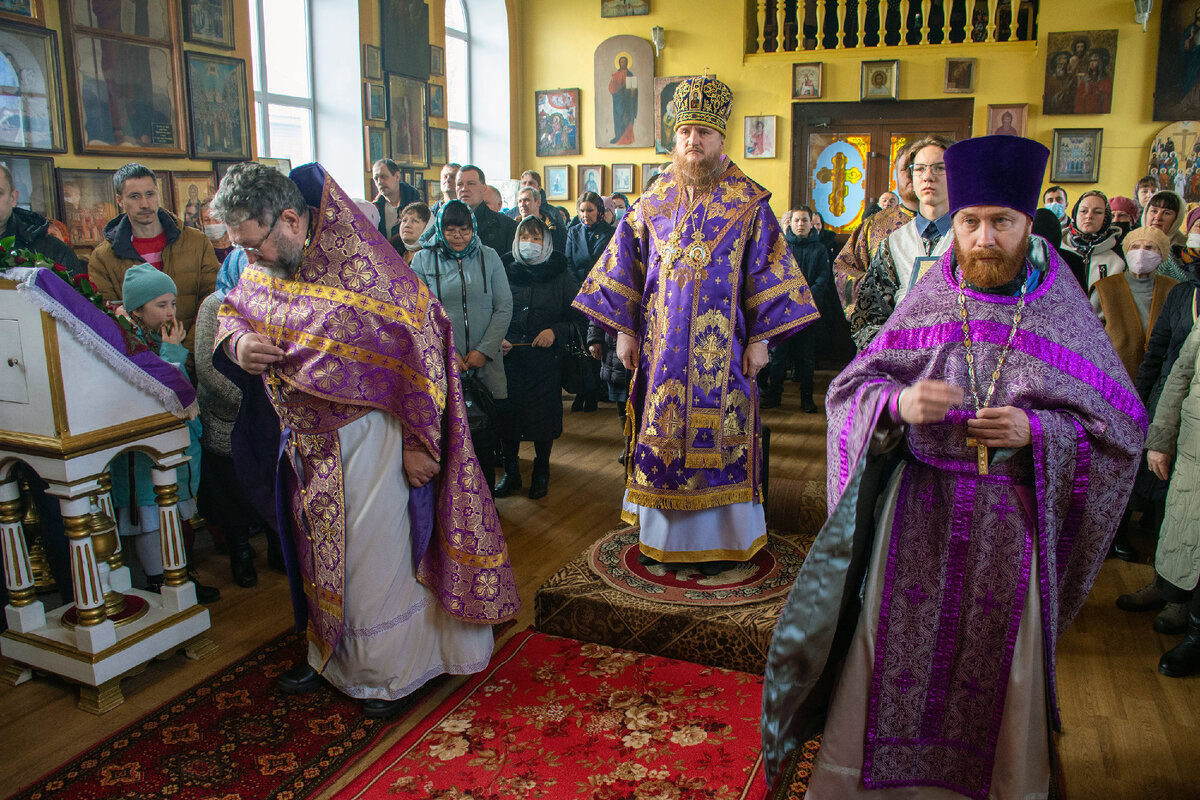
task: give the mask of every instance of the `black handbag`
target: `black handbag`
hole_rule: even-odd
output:
[[[579,394],[587,385],[590,363],[593,359],[586,346],[582,334],[577,325],[571,323],[570,328],[570,335],[564,339],[561,363],[561,386],[564,391],[571,394]]]
[[[496,423],[496,403],[492,394],[479,377],[472,372],[468,372],[462,375],[462,389],[468,424],[473,437],[492,432]]]

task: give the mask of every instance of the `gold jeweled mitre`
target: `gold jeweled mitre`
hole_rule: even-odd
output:
[[[726,129],[726,122],[730,116],[732,104],[732,92],[728,86],[716,78],[706,74],[702,76],[687,78],[676,87],[672,100],[676,110],[675,130],[684,125],[700,124],[716,129],[724,136]]]

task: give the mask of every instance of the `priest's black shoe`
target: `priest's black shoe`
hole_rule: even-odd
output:
[[[394,716],[410,705],[408,697],[402,697],[395,700],[369,699],[362,702],[364,717],[376,719],[386,719]]]
[[[317,690],[321,686],[322,678],[305,660],[296,664],[280,676],[277,682],[278,688],[284,693],[297,695],[310,693]]]
[[[193,568],[187,567],[187,576],[195,585],[196,594],[198,602],[205,605],[214,603],[220,600],[221,595],[220,590],[216,587],[207,585],[200,582],[198,574]]]
[[[1130,542],[1123,524],[1113,541],[1112,548],[1113,555],[1123,561],[1136,563],[1139,559],[1138,554]]]
[[[642,552],[637,553],[637,560],[640,565],[645,566],[659,565],[661,562]]]

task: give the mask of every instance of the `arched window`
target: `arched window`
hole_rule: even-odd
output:
[[[446,43],[447,118],[449,157],[451,161],[464,164],[472,161],[470,83],[470,33],[469,20],[463,0],[446,0],[445,11]]]
[[[290,159],[293,167],[315,159],[314,92],[312,74],[309,0],[254,0],[250,3],[254,99],[259,156]]]

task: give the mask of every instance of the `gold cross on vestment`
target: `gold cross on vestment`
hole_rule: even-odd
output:
[[[848,159],[845,154],[840,152],[834,154],[831,160],[833,169],[823,168],[818,171],[815,176],[819,182],[831,184],[831,191],[829,201],[829,207],[834,216],[840,217],[845,211],[845,200],[849,193],[849,187],[859,182],[863,176],[860,170],[856,168],[846,169]]]
[[[989,459],[988,446],[981,444],[975,437],[967,437],[966,442],[966,446],[977,448],[977,462],[979,474],[984,475],[988,475]]]

